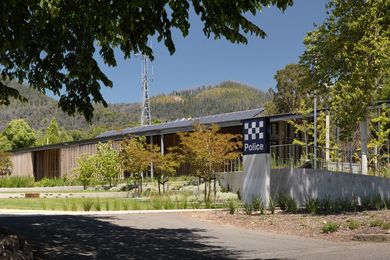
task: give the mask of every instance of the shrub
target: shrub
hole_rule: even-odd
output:
[[[372,205],[371,207],[377,210],[379,210],[383,208],[383,205],[381,196],[378,193],[372,200]]]
[[[383,222],[382,225],[382,229],[389,230],[390,228],[390,222]]]
[[[99,201],[99,198],[96,202],[95,200],[94,207],[96,211],[101,211],[100,199]]]
[[[0,178],[0,187],[14,188],[25,187],[33,187],[35,183],[34,178],[30,177],[7,177],[5,178]]]
[[[114,198],[113,206],[113,210],[117,211],[120,210],[120,206],[119,202],[115,199]]]
[[[309,197],[306,198],[305,206],[306,212],[310,214],[316,214],[318,210],[318,205],[317,200]]]
[[[338,206],[338,207],[341,211],[346,212],[351,211],[353,209],[353,205],[352,200],[351,200],[347,198],[341,198],[343,199],[339,199],[337,200]]]
[[[11,174],[13,166],[12,161],[10,157],[7,153],[0,151],[0,176],[6,176]]]
[[[184,197],[183,205],[183,209],[187,209],[188,206],[187,203],[188,205],[187,201],[187,197]]]
[[[73,199],[71,205],[71,210],[73,211],[77,211],[77,205],[75,201]]]
[[[326,198],[318,201],[318,206],[325,214],[329,214],[333,212],[337,211],[338,206],[336,201],[334,202],[331,201],[329,197]]]
[[[277,197],[277,203],[281,210],[284,210],[282,211],[286,210],[287,206],[287,204],[288,196],[283,194],[279,194]]]
[[[383,202],[384,204],[384,208],[386,209],[390,209],[390,197],[386,198],[385,197]]]
[[[383,222],[383,221],[377,219],[370,222],[370,227],[378,227],[382,226]]]
[[[245,214],[250,215],[252,214],[253,208],[252,203],[245,203],[244,206],[244,210]]]
[[[236,212],[237,206],[237,201],[233,199],[230,199],[227,201],[227,205],[229,209],[229,213],[232,214],[234,214]]]
[[[152,197],[152,201],[151,199],[153,209],[158,210],[162,209],[163,205],[163,203],[160,197],[154,197],[153,199]]]
[[[171,200],[171,198],[170,197],[166,197],[164,200],[164,206],[163,204],[164,209],[171,209],[175,208],[175,202]]]
[[[85,199],[83,200],[82,201],[82,206],[85,212],[86,211],[90,211],[90,209],[91,209],[93,205],[93,201],[90,199]]]
[[[361,198],[361,205],[363,210],[369,210],[370,208],[371,202],[371,198],[369,196],[365,196]]]
[[[63,210],[66,211],[68,211],[68,205],[67,201],[64,201],[62,207],[63,205]]]
[[[264,212],[264,205],[262,201],[261,196],[260,198],[256,197],[255,196],[252,200],[252,207],[254,211],[260,211],[261,214],[265,213]]]
[[[339,224],[332,222],[331,222],[324,224],[324,226],[322,228],[322,232],[325,233],[332,233],[337,231],[339,227]]]
[[[275,213],[276,204],[275,201],[271,196],[269,199],[269,207],[272,215],[273,214]]]
[[[137,200],[135,199],[133,200],[132,201],[131,208],[134,210],[139,210],[140,208],[140,206]]]
[[[125,200],[123,203],[123,210],[126,210],[126,212],[129,208],[129,206],[127,202]]]
[[[286,212],[293,213],[293,214],[297,213],[298,209],[298,207],[297,203],[293,198],[289,197],[288,198],[286,202],[287,203],[286,206]]]
[[[196,201],[192,203],[192,207],[195,209],[199,209],[200,207],[200,202],[198,201]]]
[[[360,224],[358,221],[352,219],[348,219],[350,220],[347,220],[347,225],[350,230],[354,230],[358,228],[359,228]]]
[[[211,206],[211,201],[209,200],[207,200],[203,203],[205,203],[205,207],[206,209],[210,209],[212,205]]]

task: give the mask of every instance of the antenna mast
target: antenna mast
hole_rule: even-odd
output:
[[[151,125],[151,121],[150,104],[149,96],[148,83],[150,82],[148,78],[148,59],[147,55],[143,54],[142,57],[143,62],[141,70],[142,78],[141,77],[142,85],[142,98],[141,119],[141,125]]]

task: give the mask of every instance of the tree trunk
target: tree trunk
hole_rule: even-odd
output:
[[[158,190],[160,196],[161,194],[160,183],[160,179],[158,179]]]
[[[214,204],[216,200],[217,189],[216,191],[216,180],[217,180],[215,176],[214,177]]]
[[[208,191],[207,200],[210,201],[211,187],[211,179],[209,179],[208,182]]]

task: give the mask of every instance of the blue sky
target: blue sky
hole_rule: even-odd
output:
[[[319,24],[324,21],[326,0],[296,0],[293,6],[289,8],[283,13],[275,8],[264,8],[262,13],[251,19],[256,24],[260,26],[267,34],[267,38],[263,39],[249,36],[247,45],[241,45],[233,44],[224,39],[216,40],[206,38],[203,34],[201,21],[194,15],[190,16],[191,27],[189,35],[184,39],[180,33],[175,32],[174,37],[176,52],[171,56],[165,46],[161,43],[153,42],[153,46],[155,59],[153,63],[154,73],[154,80],[150,85],[150,94],[155,95],[163,93],[169,93],[176,90],[193,88],[204,85],[213,85],[223,81],[230,80],[238,81],[264,90],[275,86],[274,73],[289,63],[296,63],[304,50],[303,40],[307,32],[314,29],[314,23]],[[121,52],[117,50],[116,55],[118,63],[118,67],[110,68],[104,65],[101,59],[97,59],[101,68],[113,82],[114,88],[103,88],[102,93],[105,99],[111,103],[141,102],[141,59],[133,58],[125,61]]]

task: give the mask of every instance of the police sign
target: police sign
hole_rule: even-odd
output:
[[[264,118],[259,118],[244,120],[243,123],[243,153],[244,155],[255,154],[270,153],[270,123],[269,117],[262,117]]]

